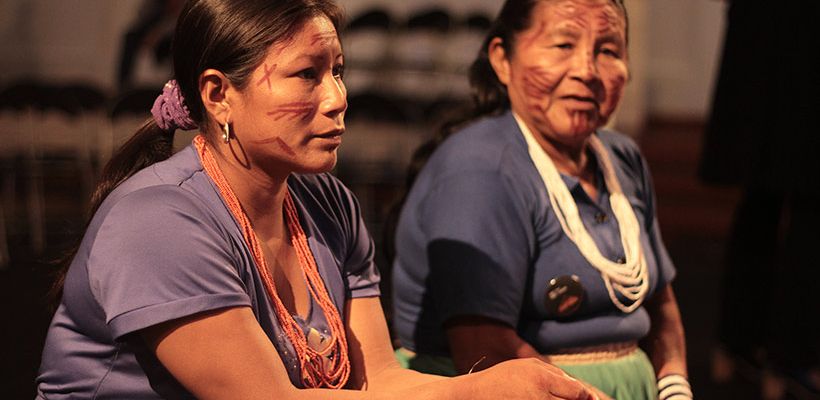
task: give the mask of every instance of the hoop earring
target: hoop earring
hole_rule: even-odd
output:
[[[223,131],[222,138],[224,143],[227,144],[229,143],[231,135],[229,122],[226,121],[224,125],[223,126]]]

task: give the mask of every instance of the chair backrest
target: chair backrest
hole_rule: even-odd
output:
[[[411,30],[421,30],[436,31],[440,33],[445,33],[450,29],[452,22],[452,17],[446,9],[438,7],[420,10],[410,15],[406,23],[406,29]]]
[[[43,97],[44,87],[41,83],[33,80],[24,79],[10,84],[0,92],[0,110],[8,110],[21,111],[30,108],[39,108]]]
[[[113,101],[109,109],[109,114],[112,119],[126,117],[141,116],[147,119],[150,115],[150,110],[157,97],[162,91],[155,88],[136,88],[126,91]]]
[[[82,112],[97,111],[103,111],[109,103],[108,97],[104,91],[90,83],[70,83],[59,89],[73,100]]]
[[[399,123],[405,123],[412,122],[418,115],[420,110],[417,109],[415,104],[393,94],[383,94],[376,92],[369,91],[350,95],[348,99],[348,106],[345,117],[346,121],[366,120],[369,121],[379,121]]]
[[[344,30],[344,34],[361,30],[371,31],[372,30],[378,30],[387,31],[391,29],[394,24],[393,19],[387,10],[383,8],[371,8],[363,11],[349,20]]]
[[[486,13],[482,12],[472,12],[465,17],[463,21],[463,25],[469,29],[481,32],[482,34],[488,32],[492,24],[492,17]]]

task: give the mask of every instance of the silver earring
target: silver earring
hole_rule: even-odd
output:
[[[230,127],[229,122],[226,121],[224,125],[223,126],[223,131],[222,138],[224,143],[227,144],[229,143],[231,134],[230,133]]]

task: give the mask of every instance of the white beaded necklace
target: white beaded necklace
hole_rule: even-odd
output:
[[[596,135],[591,135],[589,141],[590,146],[596,156],[603,173],[612,210],[618,225],[626,261],[622,263],[612,261],[603,256],[584,226],[574,199],[559,174],[554,164],[523,121],[513,113],[527,143],[529,154],[546,187],[550,202],[564,232],[590,264],[600,272],[612,302],[617,308],[626,313],[630,313],[640,306],[649,288],[648,272],[640,241],[640,227],[633,210],[622,190],[606,150]],[[632,303],[628,305],[624,304],[616,295],[615,290]]]

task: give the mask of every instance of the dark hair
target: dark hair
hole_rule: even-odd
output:
[[[342,24],[342,10],[331,0],[188,0],[184,6],[178,18],[172,46],[173,54],[174,74],[192,118],[204,133],[211,122],[200,97],[198,82],[200,74],[207,69],[218,69],[239,89],[246,87],[252,71],[260,65],[272,44],[281,42],[293,36],[309,18],[322,15],[330,20],[338,32]],[[168,158],[172,153],[174,131],[163,131],[152,119],[147,121],[114,155],[105,167],[99,182],[92,196],[90,213],[92,217],[103,201],[117,186],[143,168]],[[79,247],[79,243],[57,262],[59,266],[51,293],[54,303],[60,300],[66,272]]]
[[[384,247],[387,260],[391,263],[395,255],[395,231],[401,209],[416,177],[435,150],[445,139],[466,125],[480,118],[501,114],[511,107],[506,87],[499,80],[489,60],[488,48],[491,41],[496,38],[500,38],[506,54],[512,55],[517,34],[530,28],[532,21],[532,13],[538,3],[546,0],[507,0],[491,25],[477,56],[470,68],[468,74],[471,88],[472,106],[460,115],[443,124],[432,138],[424,143],[414,152],[406,173],[405,188],[403,195],[390,209],[385,222]],[[623,14],[628,32],[628,18],[623,0],[610,0]]]

